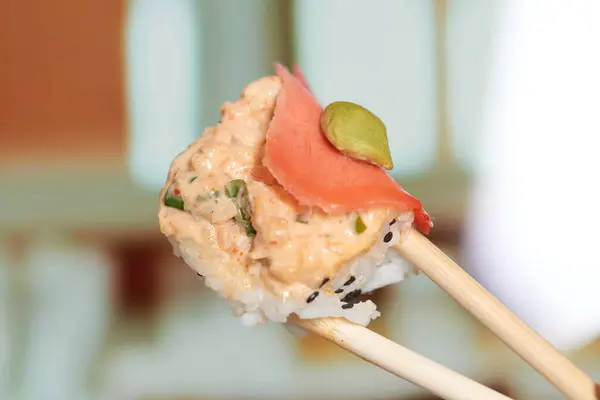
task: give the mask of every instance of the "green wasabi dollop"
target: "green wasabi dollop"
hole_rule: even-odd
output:
[[[352,158],[371,162],[388,170],[393,169],[393,161],[391,156],[385,124],[375,115],[364,107],[350,102],[338,101],[328,105],[321,115],[320,122],[321,129],[331,144],[342,153]]]

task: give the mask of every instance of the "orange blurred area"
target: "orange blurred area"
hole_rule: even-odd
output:
[[[0,71],[0,156],[3,163],[46,160],[53,161],[64,157],[120,159],[124,157],[126,140],[126,111],[124,102],[123,25],[127,3],[122,0],[110,0],[99,2],[68,0],[45,1],[33,0],[5,0],[0,3]]]

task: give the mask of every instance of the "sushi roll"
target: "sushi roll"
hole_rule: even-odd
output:
[[[324,111],[312,94],[301,72],[296,69],[293,74],[281,65],[276,65],[276,75],[259,79],[246,87],[238,100],[222,105],[220,121],[214,126],[207,128],[198,139],[174,159],[160,195],[159,222],[161,231],[173,245],[175,254],[181,257],[204,281],[207,286],[229,301],[234,314],[247,326],[272,322],[285,322],[292,313],[301,318],[342,317],[364,326],[379,316],[376,305],[369,300],[363,302],[360,295],[401,281],[416,271],[392,249],[408,232],[414,223],[426,234],[432,223],[419,201],[407,193],[378,165],[340,151],[324,134],[321,121]]]

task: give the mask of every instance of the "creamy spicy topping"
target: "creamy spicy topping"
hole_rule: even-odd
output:
[[[161,193],[159,219],[162,232],[176,240],[192,241],[197,250],[198,262],[207,263],[223,272],[230,279],[224,291],[234,291],[241,286],[252,286],[254,281],[245,273],[254,267],[260,267],[260,279],[264,285],[277,294],[287,293],[294,287],[318,288],[326,278],[332,277],[345,262],[368,251],[378,238],[381,227],[395,217],[397,211],[383,208],[334,216],[302,208],[261,168],[262,154],[266,134],[281,85],[278,77],[266,77],[247,86],[237,102],[223,104],[220,124],[205,130],[201,137],[173,161],[165,187]]]

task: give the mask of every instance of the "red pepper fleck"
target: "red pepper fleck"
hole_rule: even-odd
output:
[[[180,190],[176,188],[175,190],[174,188],[173,194],[176,196],[180,195]]]

